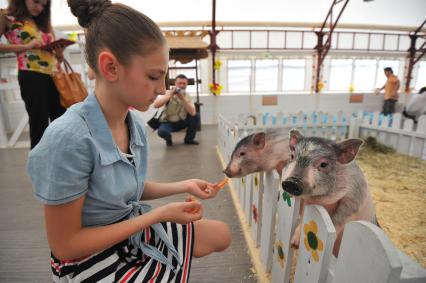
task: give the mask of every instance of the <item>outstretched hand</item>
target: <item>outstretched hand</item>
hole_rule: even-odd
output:
[[[194,196],[201,199],[207,199],[214,198],[216,195],[218,191],[214,184],[208,182],[203,180],[197,179],[193,179],[185,181],[188,189],[188,192]]]
[[[180,224],[186,224],[198,220],[202,218],[203,211],[201,203],[195,200],[190,200],[192,201],[187,200],[186,202],[176,202],[167,204],[156,209],[160,222],[172,222]]]

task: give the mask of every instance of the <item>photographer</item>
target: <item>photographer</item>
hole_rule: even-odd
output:
[[[185,92],[188,84],[188,80],[186,76],[180,73],[175,80],[175,86],[170,90],[166,91],[165,95],[159,96],[154,103],[155,108],[165,107],[160,119],[160,125],[158,129],[158,135],[165,140],[167,146],[172,146],[173,144],[171,133],[172,132],[178,131],[186,128],[186,134],[183,142],[188,145],[198,145],[199,143],[194,140],[198,126],[200,122],[199,114],[197,112],[194,104],[190,96]]]

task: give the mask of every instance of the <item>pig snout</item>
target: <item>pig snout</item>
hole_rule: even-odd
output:
[[[231,179],[232,175],[230,171],[229,168],[227,168],[222,171],[229,179],[230,177]]]
[[[301,180],[298,179],[293,177],[288,178],[282,182],[282,189],[295,196],[299,196],[301,195],[303,191],[302,188],[302,184]]]

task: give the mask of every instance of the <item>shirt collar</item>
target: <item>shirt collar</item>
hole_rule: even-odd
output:
[[[111,131],[97,99],[94,94],[90,94],[81,106],[81,112],[88,126],[90,133],[95,140],[99,148],[101,160],[101,165],[108,165],[122,159],[118,148],[113,139]],[[129,112],[127,118],[127,122],[129,126],[130,138],[130,147],[133,144],[140,146],[144,145],[138,132],[135,124],[135,120]]]

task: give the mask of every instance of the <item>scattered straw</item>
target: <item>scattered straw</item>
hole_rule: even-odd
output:
[[[386,149],[386,147],[378,143],[374,140],[368,140],[361,150],[357,158],[358,163],[365,174],[376,206],[377,217],[380,225],[398,248],[413,258],[424,267],[426,267],[426,161],[416,158],[392,152]]]

